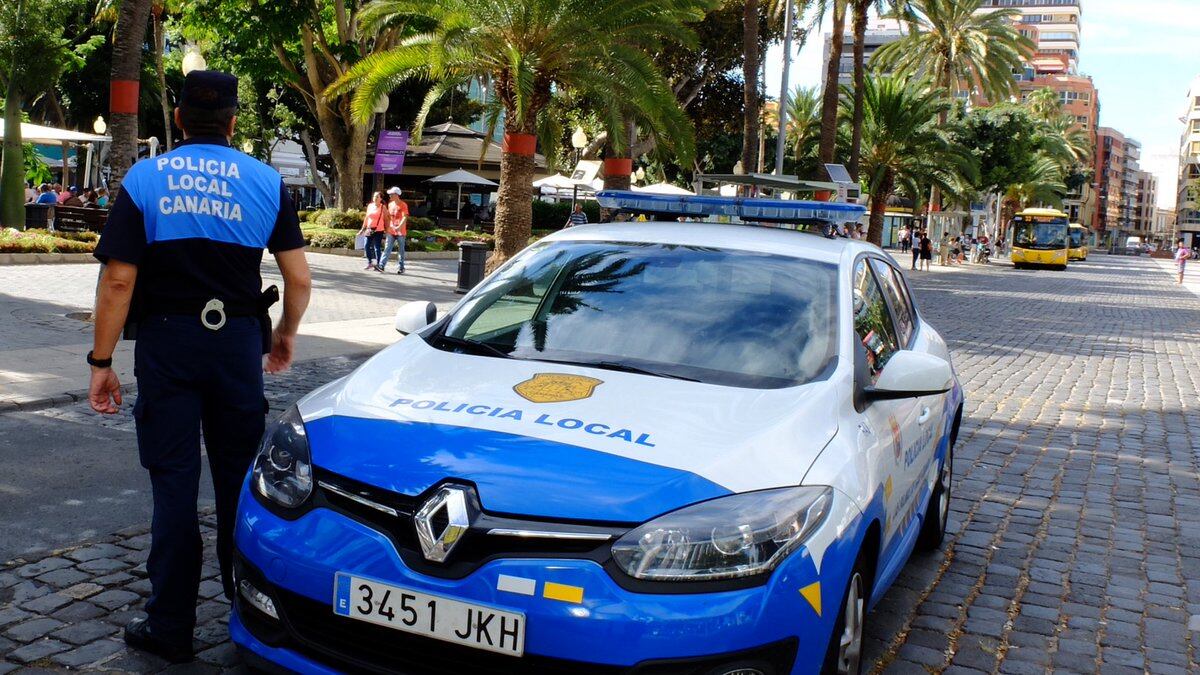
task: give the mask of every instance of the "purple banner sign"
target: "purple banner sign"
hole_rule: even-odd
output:
[[[377,143],[374,162],[374,172],[384,174],[400,174],[402,171],[409,138],[409,131],[384,130],[381,133]]]

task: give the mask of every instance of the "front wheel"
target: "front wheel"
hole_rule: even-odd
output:
[[[953,445],[947,449],[947,456],[941,467],[937,481],[931,494],[918,538],[917,545],[921,550],[932,551],[938,549],[943,542],[948,522],[951,496],[951,487],[953,471]]]
[[[821,673],[825,675],[860,675],[863,645],[863,632],[869,586],[867,568],[861,551],[850,576],[829,643]]]

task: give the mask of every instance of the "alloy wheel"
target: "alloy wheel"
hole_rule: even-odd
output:
[[[842,675],[857,675],[860,671],[860,666],[862,650],[864,602],[863,595],[863,578],[860,572],[855,570],[850,580],[843,612],[844,619],[842,633],[839,643],[838,662],[838,673]]]

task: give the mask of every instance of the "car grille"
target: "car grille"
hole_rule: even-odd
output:
[[[543,557],[590,559],[602,564],[609,560],[611,544],[634,525],[607,523],[569,523],[508,517],[486,512],[475,503],[477,514],[469,529],[457,543],[445,562],[431,562],[423,555],[413,522],[413,515],[431,494],[442,486],[437,484],[418,497],[405,496],[317,468],[314,500],[315,506],[333,509],[388,536],[409,568],[424,574],[441,578],[458,579],[465,577],[490,560],[502,558]],[[541,533],[545,536],[506,536],[492,533],[498,530]]]

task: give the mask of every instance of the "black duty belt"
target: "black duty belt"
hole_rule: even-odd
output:
[[[279,300],[279,293],[277,287],[273,285],[262,292],[257,302],[247,302],[243,300],[228,300],[220,298],[202,298],[149,301],[144,311],[145,315],[159,314],[197,316],[205,327],[214,331],[222,329],[229,317],[253,317],[261,319],[267,314],[269,308]]]

